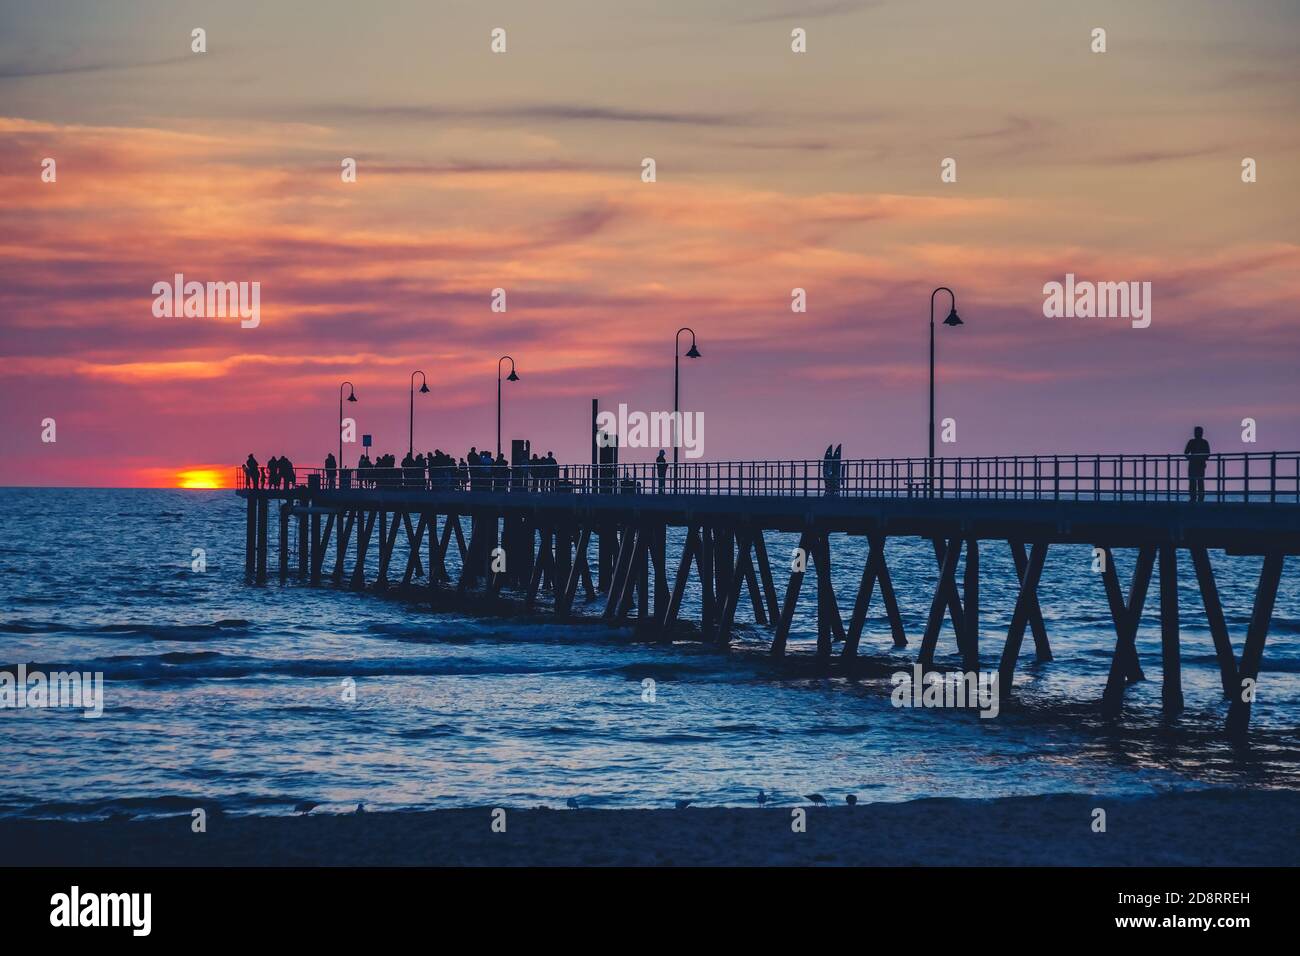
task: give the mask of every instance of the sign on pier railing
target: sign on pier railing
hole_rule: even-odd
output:
[[[585,465],[558,465],[542,470],[493,465],[428,468],[293,469],[291,473],[268,475],[266,469],[237,468],[236,487],[280,490],[306,485],[323,489],[400,489],[467,492],[729,495],[803,497],[815,496],[1138,501],[1202,500],[1207,502],[1300,503],[1300,452],[1212,454],[1200,464],[1181,455],[1077,455],[836,460],[823,459]]]

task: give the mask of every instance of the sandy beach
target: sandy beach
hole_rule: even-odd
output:
[[[416,812],[229,817],[209,816],[207,833],[192,833],[190,817],[79,822],[0,820],[0,864],[27,866],[161,865],[166,866],[472,866],[813,865],[1214,866],[1295,865],[1300,859],[1300,795],[1292,791],[1203,791],[1123,799],[1078,795],[999,799],[986,801],[943,799],[828,807],[806,806],[806,832],[792,832],[793,807],[632,810],[505,809],[505,832],[492,832],[493,807]],[[1095,807],[1106,810],[1106,833],[1092,831]]]

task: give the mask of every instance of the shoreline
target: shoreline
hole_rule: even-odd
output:
[[[0,819],[0,865],[26,867],[63,866],[726,866],[731,865],[984,866],[1294,866],[1300,863],[1300,792],[1284,790],[1254,791],[1233,789],[1183,792],[1119,798],[1075,794],[971,800],[940,798],[856,806],[652,809],[504,809],[505,832],[493,832],[494,807],[336,815],[207,817],[207,833],[193,833],[191,815],[140,820],[66,821]],[[1093,832],[1094,810],[1105,810],[1106,832]],[[805,810],[805,832],[792,831],[795,809]]]

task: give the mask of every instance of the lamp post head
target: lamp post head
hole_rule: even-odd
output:
[[[430,389],[428,388],[427,383],[422,383],[420,390],[419,390],[421,394],[425,394],[429,393]]]
[[[349,394],[346,400],[349,402],[357,402],[358,400],[355,395],[354,390],[349,389]]]
[[[943,320],[943,324],[947,326],[954,327],[959,326],[964,324],[958,315],[954,306],[947,317]]]
[[[701,357],[701,354],[696,346],[694,340],[691,347],[686,354],[687,357],[692,358],[697,358]]]
[[[519,377],[512,366],[512,371],[507,377],[507,381],[515,382],[519,380]]]

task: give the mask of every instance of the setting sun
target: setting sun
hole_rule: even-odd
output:
[[[182,471],[176,475],[176,487],[184,489],[218,489],[228,486],[224,479],[225,471],[214,468],[198,468]]]

